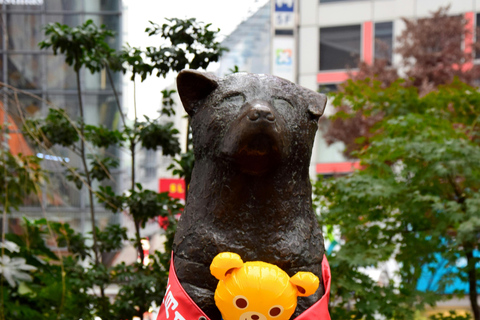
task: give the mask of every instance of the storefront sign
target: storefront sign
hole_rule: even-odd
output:
[[[185,199],[185,181],[182,179],[159,179],[159,191],[160,193],[165,192],[169,192],[169,196],[173,198],[181,199]]]
[[[295,39],[292,37],[275,37],[273,41],[273,48],[272,52],[273,56],[273,65],[272,74],[281,77],[290,81],[295,82]]]

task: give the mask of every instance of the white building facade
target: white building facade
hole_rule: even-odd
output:
[[[379,39],[395,48],[395,38],[401,34],[405,27],[402,18],[412,19],[425,18],[441,7],[450,6],[449,14],[454,15],[464,15],[469,22],[468,28],[472,29],[472,35],[477,22],[477,12],[480,12],[480,1],[476,0],[332,0],[298,0],[298,46],[299,50],[297,82],[301,85],[316,91],[320,86],[331,86],[347,80],[347,69],[355,67],[359,59],[371,64],[376,55],[381,54],[380,49],[375,47],[375,40]],[[394,64],[399,63],[399,57],[393,54],[391,58]],[[472,37],[464,41],[473,41]]]

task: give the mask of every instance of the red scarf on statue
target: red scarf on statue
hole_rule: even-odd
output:
[[[166,293],[158,314],[157,320],[210,320],[197,305],[193,301],[188,295],[180,284],[173,266],[173,253],[172,257]],[[331,277],[330,268],[325,255],[322,262],[322,276],[325,289],[325,293],[322,298],[313,305],[294,320],[330,320],[328,306],[330,291]]]

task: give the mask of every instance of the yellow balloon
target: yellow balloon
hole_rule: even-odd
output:
[[[215,294],[215,302],[222,315],[223,320],[288,320],[295,310],[298,296],[308,296],[315,293],[319,285],[319,279],[312,272],[299,272],[290,278],[288,274],[275,265],[258,261],[244,263],[238,254],[228,252],[224,252],[219,254],[214,258],[210,267],[211,272],[219,281]]]

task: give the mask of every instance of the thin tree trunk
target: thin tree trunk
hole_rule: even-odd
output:
[[[93,242],[94,242],[93,246],[95,259],[95,265],[98,265],[100,261],[98,255],[98,247],[96,230],[95,225],[95,213],[93,201],[93,195],[91,189],[91,179],[89,174],[88,167],[86,160],[85,146],[84,135],[84,126],[85,128],[84,120],[85,120],[80,84],[80,78],[79,71],[76,71],[76,75],[78,95],[80,115],[81,119],[80,126],[80,144],[81,142],[80,150],[80,154],[87,182],[87,187],[89,195],[92,230]]]
[[[81,119],[80,130],[81,138],[80,136],[81,148],[81,159],[83,164],[85,175],[87,182],[87,186],[89,197],[92,229],[93,247],[94,254],[95,260],[95,266],[99,266],[100,262],[98,248],[98,244],[95,221],[95,212],[93,199],[92,184],[86,160],[85,148],[84,133],[84,119],[84,113],[80,83],[79,69],[76,73],[77,86],[79,103],[79,107]],[[105,294],[104,286],[99,284],[102,301],[102,305],[103,313],[106,314]]]
[[[130,142],[131,142],[131,189],[133,193],[135,189],[135,148],[136,146],[135,135]],[[132,217],[134,218],[134,223],[136,232],[137,244],[137,248],[140,258],[142,266],[143,265],[144,259],[144,254],[142,245],[141,241],[140,228],[140,221],[138,221],[136,217]],[[136,96],[136,85],[135,80],[133,80],[134,90],[134,131],[138,130],[136,126],[137,120]]]
[[[136,217],[132,217],[134,218],[134,222],[136,234],[137,249],[142,264],[143,264],[144,258],[144,254],[142,245],[141,241],[140,228],[140,221],[138,221]],[[134,140],[133,139],[129,142],[131,142],[131,189],[133,193],[135,189],[135,148],[136,144]],[[135,124],[136,122],[136,117],[135,119]]]
[[[480,320],[480,310],[478,302],[477,284],[476,271],[476,260],[473,255],[473,250],[471,246],[465,249],[467,261],[467,268],[469,287],[469,297],[472,310],[474,316],[474,320]]]
[[[124,126],[126,125],[125,115],[122,112],[122,110],[119,99],[118,94],[115,87],[111,73],[108,67],[109,66],[105,66],[105,69],[107,73],[108,78],[112,88],[118,109]]]

